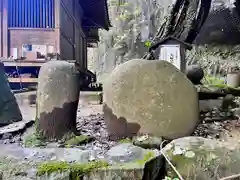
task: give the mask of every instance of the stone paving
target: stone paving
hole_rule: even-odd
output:
[[[21,94],[17,94],[16,97],[23,115],[23,122],[15,123],[0,129],[0,135],[2,135],[2,143],[0,143],[0,147],[1,151],[0,156],[0,172],[2,172],[3,179],[25,179],[51,179],[55,180],[64,179],[69,179],[71,172],[61,173],[50,177],[48,173],[46,178],[46,176],[37,177],[36,174],[37,173],[39,164],[50,161],[57,162],[63,161],[67,163],[74,163],[87,164],[101,161],[107,163],[109,167],[87,174],[84,179],[89,180],[93,180],[97,179],[101,180],[122,179],[142,179],[151,180],[158,176],[161,166],[153,166],[153,164],[161,164],[162,158],[157,150],[148,150],[135,146],[131,143],[116,142],[114,143],[109,142],[106,138],[105,126],[103,122],[102,111],[102,106],[98,104],[96,93],[91,93],[83,92],[80,96],[79,107],[77,113],[77,122],[79,131],[84,135],[94,136],[95,140],[87,145],[63,148],[49,144],[44,148],[31,147],[27,148],[20,145],[22,141],[29,133],[34,128],[28,128],[24,134],[19,136],[18,140],[13,140],[12,132],[22,130],[30,122],[34,122],[36,107],[28,105],[27,96],[36,92],[29,92]],[[145,166],[148,161],[152,161]],[[7,161],[3,160],[7,158]]]
[[[28,96],[34,94],[36,94],[36,91],[32,91],[28,92],[20,93],[15,94],[15,96],[17,100],[19,106],[21,110],[23,117],[23,121],[28,120],[33,120],[35,119],[36,111],[36,107],[35,105],[31,105],[30,107],[29,103]]]

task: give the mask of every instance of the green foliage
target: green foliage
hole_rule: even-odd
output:
[[[106,74],[110,73],[117,65],[136,58],[142,58],[148,50],[152,43],[152,40],[159,29],[163,24],[166,19],[166,11],[171,2],[162,4],[157,2],[151,1],[147,2],[144,0],[129,0],[125,1],[119,0],[109,0],[109,13],[110,19],[112,26],[109,31],[99,31],[100,42],[98,48],[98,59],[96,63],[96,71],[99,83],[106,78]],[[164,4],[167,7],[163,7]]]
[[[145,46],[149,48],[152,44],[152,42],[148,40],[146,41],[145,42]]]
[[[204,83],[208,85],[215,85],[224,86],[225,87],[226,86],[224,80],[217,77],[212,76],[208,75],[207,76],[206,74]]]
[[[203,67],[207,74],[214,76],[222,75],[226,75],[230,68],[232,67],[239,66],[240,51],[240,47],[239,45],[235,46],[219,45],[214,44],[216,45],[195,46],[191,51],[187,51],[187,63],[188,65],[197,63],[202,65],[201,66]]]

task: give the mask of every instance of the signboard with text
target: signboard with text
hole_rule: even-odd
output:
[[[160,48],[159,58],[160,60],[164,60],[169,62],[174,65],[174,66],[180,70],[181,70],[181,62],[182,64],[181,60],[180,45],[161,45]]]

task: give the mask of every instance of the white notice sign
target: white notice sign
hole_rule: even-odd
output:
[[[169,62],[179,69],[180,71],[181,69],[181,63],[180,50],[180,46],[178,45],[164,45],[160,46],[160,51],[159,58],[160,60],[164,60]]]

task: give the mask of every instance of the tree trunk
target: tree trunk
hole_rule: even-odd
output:
[[[79,99],[80,85],[79,76],[74,65],[64,61],[50,61],[42,66],[40,70],[37,94],[37,116],[36,120],[37,126],[37,132],[45,138],[50,139],[60,139],[68,133],[77,133],[76,124],[76,115]]]
[[[238,45],[240,42],[240,17],[238,13],[239,13],[237,8],[239,8],[234,5],[234,1],[226,0],[213,0],[212,3],[211,10],[208,17],[197,38],[195,44],[198,45],[214,44],[215,46],[220,45],[232,45],[230,46]],[[237,2],[236,0],[236,4],[237,6]]]

